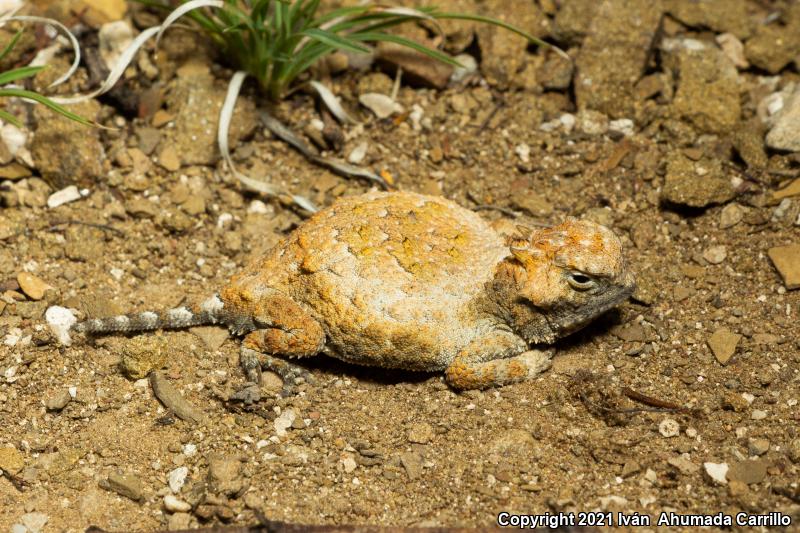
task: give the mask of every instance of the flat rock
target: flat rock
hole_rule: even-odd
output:
[[[665,55],[665,63],[679,81],[671,109],[675,115],[689,122],[701,131],[713,133],[725,133],[731,131],[739,122],[741,113],[738,72],[731,59],[715,46],[702,43],[697,47],[697,41],[673,39]]]
[[[488,24],[479,24],[476,29],[477,37],[481,52],[480,71],[489,84],[503,88],[512,87],[524,87],[531,75],[535,76],[535,71],[541,62],[541,58],[527,53],[528,41],[523,37]],[[482,13],[519,27],[536,37],[545,37],[549,32],[549,20],[536,3],[525,0],[489,0],[482,3]]]
[[[21,452],[19,452],[16,448],[4,446],[5,447],[0,447],[0,469],[13,475],[18,474],[24,466],[24,458]]]
[[[230,335],[229,331],[227,328],[216,326],[199,326],[190,328],[190,332],[202,340],[209,349],[213,351],[219,349]]]
[[[664,9],[673,17],[688,26],[696,28],[710,29],[716,33],[728,32],[741,39],[749,38],[753,30],[753,18],[748,14],[747,0],[704,0],[699,2],[682,0],[666,0]]]
[[[724,174],[720,161],[716,159],[704,158],[697,161],[693,161],[678,151],[674,151],[668,156],[665,180],[661,193],[661,199],[669,203],[699,208],[726,202],[734,197],[735,193],[728,178]]]
[[[132,475],[127,475],[119,473],[113,473],[107,477],[107,484],[105,488],[134,501],[140,501],[143,497],[144,491],[142,481],[138,476]]]
[[[800,55],[800,3],[792,2],[785,15],[786,24],[773,23],[760,25],[753,36],[745,42],[745,54],[749,62],[759,68],[765,70],[771,74],[776,74],[793,61]]]
[[[173,127],[163,130],[164,136],[160,146],[171,146],[180,157],[181,165],[213,165],[220,157],[216,142],[219,113],[227,91],[225,84],[222,80],[217,81],[211,73],[209,66],[193,59],[179,68],[176,78],[167,98],[167,110],[174,118]],[[243,94],[237,99],[229,133],[229,144],[232,151],[240,139],[251,134],[257,128],[257,115],[255,105],[252,99]]]
[[[49,396],[45,401],[45,406],[48,411],[61,411],[72,399],[72,397],[67,389],[62,389],[57,392]]]
[[[104,180],[105,176],[102,163],[105,156],[103,146],[100,140],[100,129],[87,127],[54,113],[44,106],[34,106],[33,111],[37,128],[30,147],[35,166],[43,178],[57,189],[61,189],[73,184],[82,187],[88,187]],[[100,111],[101,105],[93,100],[69,106],[71,111],[91,120],[96,119]]]
[[[785,198],[800,195],[800,178],[793,180],[788,186],[774,192],[772,196],[776,200],[781,200]]]
[[[717,360],[723,365],[728,362],[735,352],[736,347],[742,336],[733,332],[723,327],[718,329],[711,335],[707,341],[709,347]]]
[[[398,67],[403,69],[403,79],[412,85],[442,89],[446,87],[453,72],[453,66],[434,59],[422,53],[396,43],[380,42],[377,48],[376,60],[383,66],[391,66],[394,71]]]
[[[794,244],[790,245],[769,248],[768,253],[769,257],[781,276],[787,289],[796,289],[800,288],[800,244]]]
[[[767,462],[761,459],[752,460],[746,459],[735,462],[732,464],[726,474],[728,481],[738,481],[747,484],[752,484],[759,483],[764,480],[767,474]]]
[[[639,0],[603,0],[597,7],[590,27],[576,60],[575,94],[579,110],[587,108],[601,111],[613,118],[633,117],[634,87],[643,74],[655,39],[659,31],[662,15],[661,1]]]

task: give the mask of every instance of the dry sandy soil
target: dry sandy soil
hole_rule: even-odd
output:
[[[66,348],[54,346],[43,325],[45,308],[58,304],[92,317],[193,303],[212,293],[253,256],[267,249],[304,220],[292,205],[244,192],[221,162],[215,147],[216,120],[230,72],[200,35],[178,30],[168,33],[158,52],[147,47],[115,93],[76,109],[117,130],[90,130],[17,103],[11,104],[30,124],[29,159],[0,152],[0,531],[84,531],[90,524],[116,531],[256,524],[261,517],[297,523],[450,526],[491,526],[500,511],[523,513],[608,511],[645,514],[657,519],[660,513],[780,513],[796,527],[800,520],[800,292],[797,288],[800,238],[800,3],[753,0],[631,0],[439,1],[444,7],[505,17],[567,50],[574,65],[492,28],[447,23],[445,49],[477,58],[478,70],[436,89],[443,73],[421,60],[419,80],[406,76],[396,98],[405,111],[380,120],[358,103],[359,94],[392,92],[393,62],[340,70],[341,60],[317,73],[363,123],[338,126],[309,94],[298,92],[270,110],[286,124],[343,160],[365,142],[363,166],[392,175],[396,188],[446,196],[491,218],[509,217],[521,224],[552,223],[573,215],[608,224],[620,235],[640,286],[631,301],[560,344],[553,368],[537,380],[481,392],[455,393],[436,375],[365,369],[322,358],[307,363],[317,381],[292,398],[274,399],[275,377],[264,382],[265,401],[250,409],[227,400],[243,381],[238,364],[238,340],[212,329],[108,337]],[[310,163],[259,125],[256,108],[266,108],[254,87],[246,85],[232,132],[235,162],[249,175],[270,180],[321,205],[370,189],[370,182],[343,179]],[[152,365],[202,416],[184,421],[161,404],[142,375]],[[81,37],[90,60],[97,64],[97,28],[104,18],[86,10]],[[29,60],[48,40],[43,32],[32,32],[3,68]],[[48,209],[47,196],[73,183],[88,193],[80,200]],[[83,67],[62,93],[87,92],[98,83],[96,68]],[[41,9],[76,25],[75,2],[39,2]],[[33,83],[45,87],[71,60],[64,50]],[[155,16],[131,5],[127,18],[137,30],[157,21]],[[423,38],[437,36],[418,28],[405,30]],[[37,279],[53,288],[37,295]]]

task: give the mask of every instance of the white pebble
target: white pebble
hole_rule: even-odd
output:
[[[370,110],[380,119],[384,119],[396,113],[403,113],[404,107],[387,95],[378,93],[366,93],[359,96],[359,102]]]
[[[218,218],[217,224],[217,228],[222,229],[228,224],[233,221],[233,215],[226,212],[221,214]]]
[[[292,409],[287,409],[279,416],[274,420],[274,428],[277,436],[282,437],[287,434],[287,429],[291,427],[296,417],[296,412]]]
[[[168,475],[168,484],[170,489],[173,493],[177,493],[181,490],[184,485],[189,471],[187,466],[181,466],[171,471]]]
[[[368,144],[365,140],[355,147],[350,153],[348,157],[348,161],[353,164],[360,164],[364,159],[367,152]]]
[[[344,469],[345,473],[351,473],[357,468],[357,464],[353,457],[349,456],[343,459],[342,459],[341,463]]]
[[[72,311],[64,307],[58,306],[51,306],[46,310],[45,317],[50,329],[62,345],[69,346],[71,343],[69,332],[70,327],[78,321]]]
[[[62,205],[82,198],[81,193],[75,185],[71,185],[50,195],[47,200],[47,206],[52,209]]]
[[[38,533],[42,531],[49,519],[49,516],[40,512],[30,512],[32,513],[27,513],[21,516],[20,520],[30,533]]]
[[[182,451],[185,456],[190,457],[196,454],[197,450],[197,446],[196,445],[191,443],[186,443],[183,447]]]
[[[171,494],[167,494],[164,498],[164,506],[166,510],[173,513],[178,512],[187,512],[191,510],[191,505],[188,503],[179,499]]]
[[[620,133],[627,137],[634,135],[634,123],[631,119],[623,118],[624,119],[613,120],[609,122],[609,131],[614,132]]]
[[[248,213],[261,214],[268,214],[269,210],[267,204],[260,200],[253,200],[249,205],[247,211]]]
[[[727,484],[727,480],[726,475],[730,466],[726,463],[720,463],[704,462],[704,467],[706,472],[711,479],[717,483],[722,484]]]
[[[673,437],[678,436],[680,432],[680,428],[679,424],[676,420],[667,418],[661,421],[659,425],[659,431],[662,436],[669,438]]]
[[[515,146],[515,152],[520,158],[523,163],[528,163],[530,160],[530,155],[531,149],[529,145],[523,143]]]
[[[751,414],[751,418],[754,420],[761,420],[765,419],[768,415],[766,411],[760,410],[753,410]]]
[[[693,438],[697,437],[698,433],[698,431],[694,428],[688,427],[685,431],[685,432],[688,437]]]

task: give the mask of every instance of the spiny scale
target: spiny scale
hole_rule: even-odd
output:
[[[92,334],[116,332],[131,332],[161,329],[176,329],[195,326],[225,323],[225,318],[222,302],[216,294],[204,302],[199,306],[199,310],[193,310],[184,306],[163,311],[149,311],[96,319],[90,319],[73,325],[71,329],[77,332]]]

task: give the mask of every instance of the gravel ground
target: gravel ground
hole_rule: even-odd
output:
[[[117,130],[89,130],[22,104],[31,134],[22,152],[12,153],[5,129],[0,144],[0,509],[0,531],[84,531],[90,524],[114,531],[256,524],[259,517],[296,523],[471,527],[495,524],[498,513],[588,512],[641,513],[656,521],[661,513],[776,513],[800,524],[800,290],[800,3],[786,1],[440,0],[441,7],[502,16],[567,49],[573,64],[492,28],[445,23],[446,51],[475,57],[477,69],[458,76],[418,58],[407,64],[394,115],[382,119],[358,102],[365,93],[391,93],[396,59],[386,50],[376,63],[357,71],[355,58],[336,57],[317,73],[362,123],[340,126],[307,94],[298,92],[272,109],[273,114],[328,153],[391,176],[397,188],[446,196],[491,218],[512,217],[518,224],[553,223],[574,215],[606,224],[620,234],[639,286],[631,301],[559,344],[553,368],[536,380],[498,389],[455,393],[436,375],[361,368],[321,357],[307,365],[317,379],[296,397],[272,399],[279,378],[265,376],[266,401],[248,410],[227,400],[242,382],[237,340],[214,328],[107,337],[69,347],[55,347],[43,326],[46,307],[59,304],[98,317],[200,301],[304,220],[295,207],[242,191],[215,151],[216,119],[230,74],[199,35],[177,29],[167,34],[158,52],[146,48],[115,93],[76,109]],[[233,120],[234,161],[247,175],[263,177],[320,205],[370,189],[370,182],[344,179],[316,166],[264,130],[255,111],[266,104],[248,85]],[[86,50],[95,49],[107,2],[86,1]],[[187,402],[190,415],[158,402],[146,373],[157,367],[161,385]],[[43,88],[70,62],[70,55],[62,51],[33,84]],[[63,92],[89,91],[93,72],[83,67]],[[131,4],[126,20],[139,29],[155,21],[154,16]],[[71,24],[70,2],[33,2]],[[29,60],[43,40],[26,39],[8,62]],[[74,184],[73,200],[52,208],[52,194]],[[408,34],[430,37],[418,27]]]

